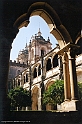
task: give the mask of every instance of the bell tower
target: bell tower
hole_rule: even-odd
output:
[[[47,40],[44,39],[40,30],[40,27],[39,30],[37,34],[34,35],[36,36],[32,36],[28,47],[28,55],[29,53],[28,58],[28,62],[30,63],[31,61],[32,64],[37,62],[41,56],[46,54],[52,49],[51,45],[52,45],[50,41],[49,36]]]

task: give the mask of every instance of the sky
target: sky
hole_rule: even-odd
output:
[[[49,37],[52,44],[52,48],[54,48],[57,42],[55,38],[51,33],[50,35],[50,31],[48,26],[44,19],[43,19],[39,16],[34,16],[30,17],[30,22],[27,27],[21,27],[23,28],[19,29],[19,32],[14,40],[12,44],[12,47],[10,55],[10,60],[15,61],[18,56],[19,51],[25,48],[27,42],[27,46],[28,45],[31,39],[32,35],[35,36],[35,34],[37,34],[39,30],[40,27],[40,30],[44,39],[47,40],[48,38]]]

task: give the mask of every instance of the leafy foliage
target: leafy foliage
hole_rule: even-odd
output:
[[[78,92],[80,101],[82,101],[82,83],[78,82]]]
[[[49,103],[50,104],[56,105],[58,103],[59,104],[63,102],[64,100],[64,81],[62,80],[57,80],[54,82],[55,83],[51,85],[48,89],[49,90],[46,90],[43,94],[43,104],[45,104],[45,105]]]
[[[17,88],[10,90],[8,94],[8,98],[10,101],[11,106],[12,108],[19,107],[23,107],[30,106],[31,105],[31,101],[30,92],[26,90],[25,90],[21,87],[17,87]]]
[[[64,100],[64,81],[62,80],[57,80],[47,89],[49,90],[46,90],[43,94],[43,104],[47,105],[48,103],[54,105],[56,105],[62,103]],[[82,101],[82,83],[78,82],[78,88],[79,100]]]

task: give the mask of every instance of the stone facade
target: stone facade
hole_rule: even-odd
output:
[[[27,67],[27,66],[23,61],[23,63],[22,65],[19,61],[19,63],[15,61],[13,63],[12,60],[10,60],[9,65],[9,69],[8,82],[8,90],[12,89],[12,79],[16,77],[18,75],[22,73],[22,71],[24,71]]]
[[[19,54],[17,59],[19,63],[19,65],[22,65],[22,72],[17,75],[16,74],[12,82],[12,84],[13,88],[17,86],[23,86],[24,89],[31,90],[32,100],[32,110],[42,110],[41,99],[41,91],[43,84],[45,90],[51,85],[56,81],[54,80],[61,79],[65,78],[65,81],[68,81],[68,85],[69,87],[70,86],[69,81],[69,75],[67,79],[65,77],[66,73],[68,76],[70,72],[68,66],[69,64],[70,66],[70,61],[68,61],[68,55],[69,51],[67,54],[65,52],[65,58],[63,57],[61,57],[62,51],[61,54],[59,53],[60,51],[59,45],[58,45],[53,49],[51,49],[51,45],[49,37],[47,42],[41,35],[40,29],[37,36],[33,37],[32,38],[32,39],[27,47],[25,47],[25,50],[19,53],[22,53],[20,54]],[[81,73],[82,75],[81,67],[82,69],[82,54],[76,56],[76,63],[77,81],[80,82],[78,81],[82,82]],[[75,106],[75,102],[67,102],[67,99],[70,99],[71,94],[69,88],[68,86],[68,91],[68,92],[66,91],[67,89],[65,89],[65,98],[66,102],[64,103],[62,103],[62,109],[64,109],[65,108],[65,112],[68,108],[70,112],[72,107],[67,107],[66,109],[64,106],[68,106],[72,104],[73,105]],[[27,68],[24,68],[23,64],[21,64],[25,59],[28,60],[26,64],[27,64]],[[47,110],[53,109],[53,106],[49,105],[47,105],[46,107],[46,111]],[[24,59],[24,52],[26,56],[26,48],[27,50],[27,58]],[[73,110],[77,109],[74,106]],[[67,66],[67,70],[66,68],[65,66]],[[13,69],[15,68],[14,66]],[[23,58],[22,56],[23,54]],[[65,65],[66,63],[67,65]],[[10,67],[11,69],[11,66]]]

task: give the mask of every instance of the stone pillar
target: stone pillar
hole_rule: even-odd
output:
[[[70,91],[70,87],[69,74],[69,68],[68,64],[69,66],[68,61],[68,57],[66,52],[64,52],[63,59],[63,65],[64,79],[64,89],[65,101],[67,101],[71,99]]]
[[[44,57],[43,59],[44,56],[42,54],[41,61],[41,80],[40,87],[39,92],[40,90],[40,97],[39,95],[40,101],[41,110],[44,110],[44,106],[42,102],[43,93],[45,88],[44,87],[44,80],[45,76],[44,75]]]
[[[38,100],[38,110],[41,111],[42,110],[41,99],[42,99],[41,94],[41,87],[39,85],[39,91],[38,95],[39,93]]]
[[[75,60],[75,56],[74,49],[73,51],[70,47],[69,49],[69,63],[70,77],[71,91],[71,99],[73,100],[77,100],[78,98],[78,91],[77,80],[76,69]]]
[[[60,70],[59,75],[59,79],[62,80],[63,80],[63,69],[62,56],[60,55],[58,56],[58,60],[59,72]]]
[[[9,65],[10,55],[11,45],[13,41],[14,37],[15,39],[16,33],[14,36],[15,31],[14,33],[12,28],[10,31],[10,28],[8,29],[9,28],[3,29],[3,27],[0,27],[0,120],[4,120],[8,114],[7,112],[9,111],[7,99],[7,87],[8,77]]]
[[[10,51],[11,47],[10,49],[10,45],[9,42],[6,38],[2,37],[0,39],[0,115],[1,119],[0,117],[1,120],[4,119],[6,113],[7,105],[7,89],[8,75],[9,65]]]

